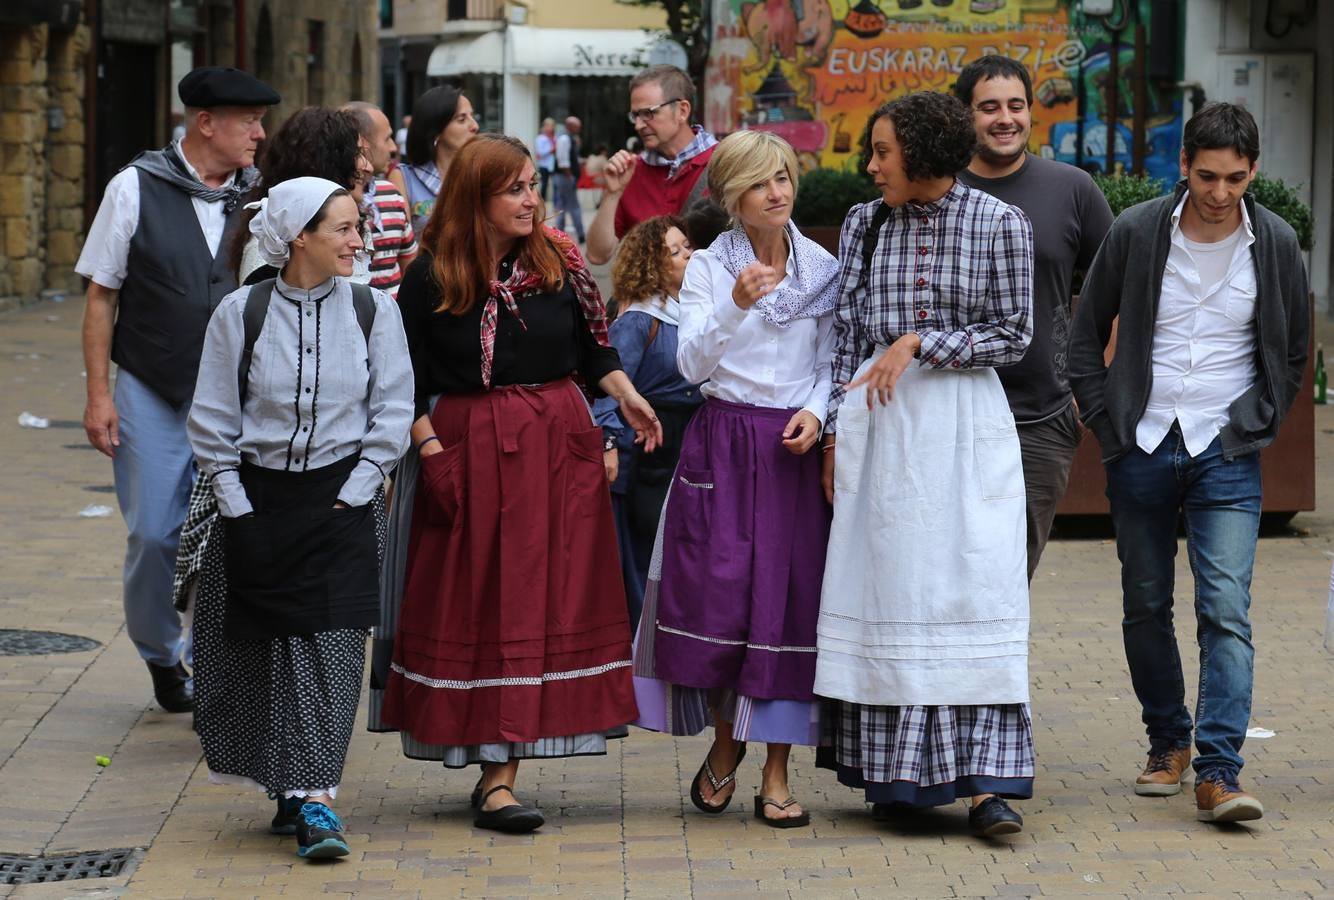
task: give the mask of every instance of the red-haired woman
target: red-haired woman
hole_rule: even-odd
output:
[[[408,757],[441,760],[450,768],[482,764],[482,777],[473,795],[476,826],[511,832],[531,831],[544,823],[540,811],[520,805],[512,792],[520,760],[604,753],[608,737],[623,736],[636,714],[631,678],[628,617],[618,567],[605,559],[616,543],[603,460],[607,447],[572,376],[618,400],[622,414],[646,449],[654,449],[663,434],[650,405],[635,391],[608,342],[603,302],[582,258],[567,235],[541,225],[543,209],[533,162],[521,141],[484,133],[460,149],[422,238],[423,256],[410,267],[399,294],[416,380],[416,416],[411,433],[420,463],[420,477],[399,475],[400,490],[415,487],[405,556],[391,553],[385,568],[403,567],[402,601],[389,586],[375,655],[372,727],[398,729]],[[401,493],[396,501],[401,535],[407,505]]]

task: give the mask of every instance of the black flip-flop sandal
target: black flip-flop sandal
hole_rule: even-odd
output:
[[[691,801],[698,809],[707,814],[714,815],[724,813],[736,792],[731,793],[720,805],[711,805],[705,802],[699,787],[700,776],[705,775],[716,797],[717,792],[735,781],[736,772],[746,755],[747,745],[742,743],[732,771],[719,779],[712,770],[708,755],[692,781],[690,795]]]
[[[780,802],[761,795],[754,795],[754,816],[762,821],[768,826],[776,828],[795,828],[809,825],[810,816],[808,811],[803,811],[801,815],[795,817],[771,818],[764,815],[764,807],[773,806],[780,811],[785,810],[798,802],[795,796],[789,796],[786,801]]]

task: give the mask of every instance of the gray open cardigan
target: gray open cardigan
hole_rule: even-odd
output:
[[[1114,461],[1134,448],[1136,427],[1146,407],[1151,385],[1153,337],[1164,270],[1170,245],[1171,216],[1187,188],[1182,180],[1173,193],[1126,209],[1115,221],[1086,275],[1076,312],[1069,353],[1069,376],[1083,422],[1098,437],[1104,462]],[[1257,203],[1249,192],[1243,198],[1256,236],[1251,248],[1257,277],[1255,324],[1257,350],[1256,381],[1229,406],[1229,423],[1222,431],[1222,450],[1227,460],[1272,444],[1281,422],[1300,389],[1307,357],[1310,325],[1307,276],[1294,230],[1283,220]],[[1116,353],[1110,365],[1105,365],[1103,353],[1118,315]]]

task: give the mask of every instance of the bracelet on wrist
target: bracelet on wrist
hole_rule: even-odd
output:
[[[418,443],[417,448],[419,452],[429,443],[433,441],[439,442],[439,439],[437,435],[431,435]]]

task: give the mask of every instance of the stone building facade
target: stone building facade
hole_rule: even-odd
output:
[[[43,290],[64,291],[77,287],[73,267],[83,240],[85,187],[84,69],[91,38],[87,26],[60,29],[44,24],[0,27],[0,236],[4,237],[0,259],[0,309],[40,295]]]
[[[52,22],[17,22],[0,0],[0,309],[32,301],[45,291],[79,293],[83,285],[72,270],[106,182],[139,151],[167,144],[181,109],[175,89],[180,76],[197,64],[240,65],[272,84],[284,100],[264,121],[270,131],[304,105],[336,105],[351,99],[375,99],[378,89],[377,4],[363,0],[213,0],[187,3],[157,0],[49,0]]]

